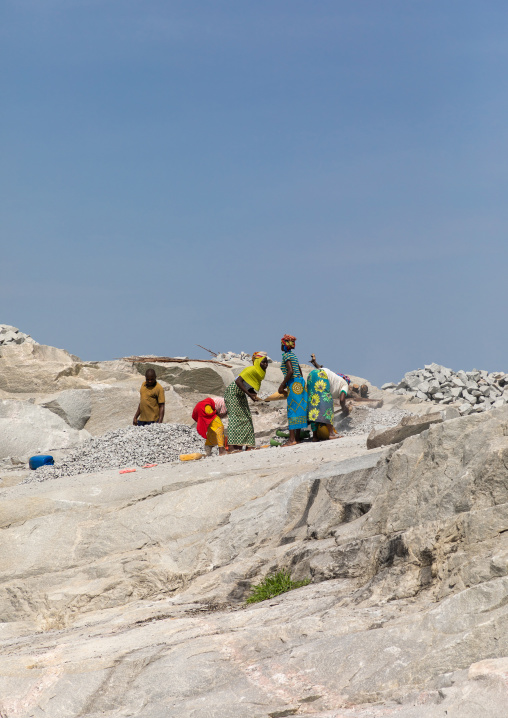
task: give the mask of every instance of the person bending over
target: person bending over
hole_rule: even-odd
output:
[[[224,398],[228,415],[228,427],[227,432],[229,451],[241,450],[244,445],[247,451],[255,447],[255,437],[252,417],[248,403],[247,396],[254,402],[260,401],[257,393],[265,376],[268,363],[267,356],[255,356],[253,365],[242,370],[239,376],[226,388]]]
[[[320,365],[317,362],[314,354],[311,354],[311,362],[316,368],[325,372],[329,383],[331,395],[333,399],[339,399],[340,405],[344,416],[349,416],[350,410],[346,403],[346,400],[348,395],[349,383],[341,376],[327,368]]]

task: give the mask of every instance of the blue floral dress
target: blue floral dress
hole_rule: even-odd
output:
[[[286,361],[290,360],[293,370],[293,376],[287,387],[288,393],[287,404],[288,430],[305,429],[307,426],[307,393],[305,380],[301,372],[298,359],[292,350],[283,353],[282,357],[281,370],[284,376],[287,377],[287,372]]]

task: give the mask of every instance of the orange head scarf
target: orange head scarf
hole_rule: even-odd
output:
[[[282,343],[286,349],[287,350],[291,349],[295,347],[296,338],[292,335],[286,334],[282,337],[281,341],[281,345]]]

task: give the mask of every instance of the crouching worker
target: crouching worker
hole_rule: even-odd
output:
[[[194,409],[192,415],[193,420],[197,422],[197,431],[205,440],[205,455],[211,456],[213,446],[218,446],[220,456],[226,454],[224,443],[224,427],[217,411],[215,402],[210,396],[197,404]]]
[[[346,402],[347,401],[350,379],[344,375],[340,375],[323,366],[318,364],[314,354],[311,354],[311,363],[315,366],[317,370],[321,370],[325,373],[329,383],[329,391],[333,399],[338,399],[344,416],[349,416],[350,410]]]
[[[310,372],[307,379],[308,405],[308,420],[311,425],[314,441],[319,441],[338,438],[333,425],[334,415],[334,399],[339,399],[342,411],[345,417],[349,414],[349,408],[346,403],[348,392],[348,382],[341,376],[317,363],[314,354],[311,354],[311,363],[317,368]]]

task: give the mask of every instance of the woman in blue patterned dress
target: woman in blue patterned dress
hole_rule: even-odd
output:
[[[289,441],[284,445],[289,446],[297,444],[300,439],[300,429],[305,429],[307,426],[307,395],[305,379],[303,377],[298,359],[293,351],[296,340],[294,336],[285,334],[281,341],[281,351],[283,352],[281,364],[281,368],[284,378],[279,388],[280,395],[287,389],[288,394],[287,399],[287,406],[288,426],[290,434]]]

